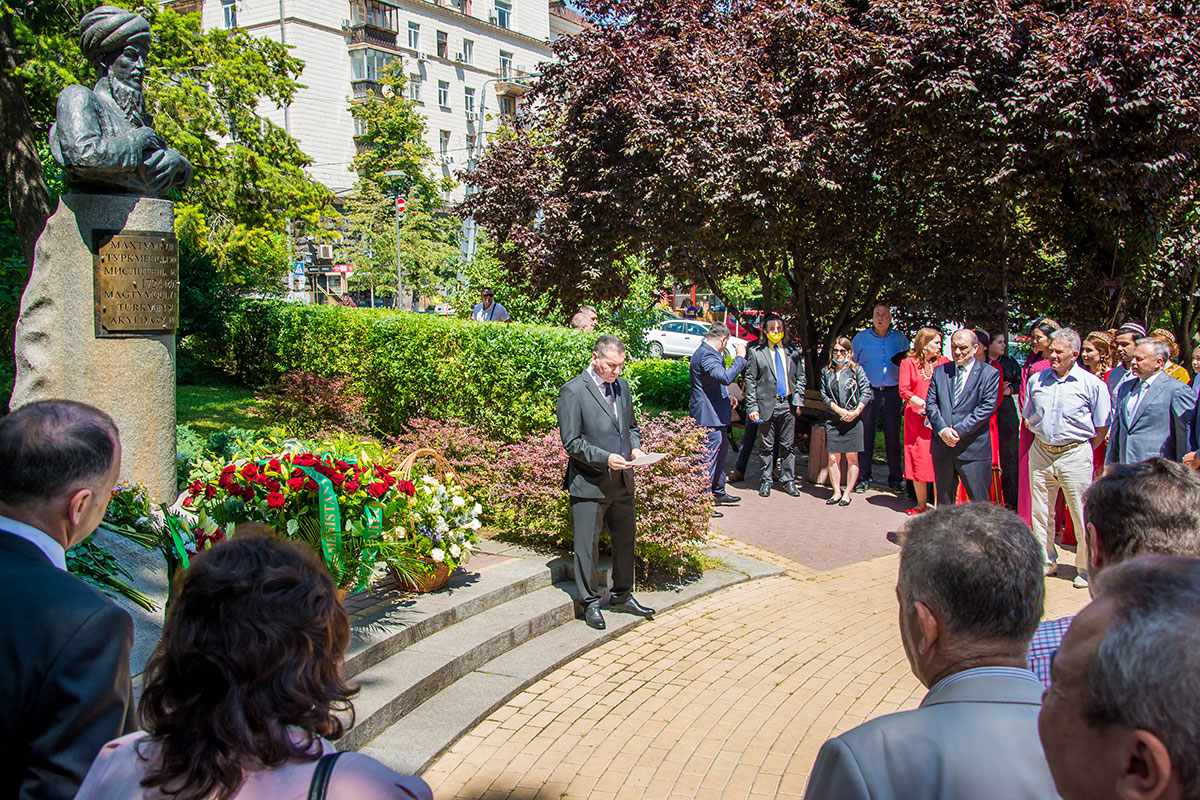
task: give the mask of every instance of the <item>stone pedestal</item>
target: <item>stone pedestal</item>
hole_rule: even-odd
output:
[[[121,195],[68,194],[64,196],[38,241],[31,276],[24,293],[16,329],[16,378],[10,408],[45,399],[70,399],[87,403],[106,411],[118,425],[123,448],[120,479],[144,484],[155,501],[172,501],[175,496],[176,427],[175,341],[174,326],[160,334],[141,332],[121,338],[99,338],[98,285],[95,276],[95,231],[138,231],[174,241],[173,203],[167,200]],[[176,260],[171,285],[165,289],[177,297],[178,273]]]

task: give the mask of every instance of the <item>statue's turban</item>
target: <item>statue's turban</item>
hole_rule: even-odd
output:
[[[151,40],[150,27],[148,22],[138,14],[113,6],[100,6],[82,17],[80,21],[80,42],[84,54],[90,58],[95,58],[114,50],[122,49],[131,44],[142,44],[148,47]]]

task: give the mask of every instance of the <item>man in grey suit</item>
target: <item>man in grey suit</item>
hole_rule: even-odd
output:
[[[975,358],[978,342],[976,332],[963,328],[951,336],[951,347],[954,360],[935,368],[928,390],[925,409],[932,431],[931,452],[934,468],[938,504],[954,504],[957,491],[957,482],[960,478],[970,500],[987,500],[991,474],[991,447],[988,422],[997,409],[1000,386],[1000,371]]]
[[[598,544],[602,528],[607,527],[612,545],[612,589],[610,595],[610,610],[650,617],[655,612],[633,599],[635,515],[633,472],[629,461],[643,455],[628,383],[620,376],[625,360],[625,346],[617,336],[603,335],[596,340],[590,367],[560,388],[557,407],[560,436],[569,458],[564,484],[569,493],[574,536],[574,568],[578,592],[577,611],[591,628],[605,629],[605,623],[600,610],[602,595],[597,566],[599,558]]]
[[[1190,387],[1162,371],[1170,355],[1167,343],[1155,338],[1147,337],[1137,341],[1130,369],[1135,378],[1122,383],[1114,399],[1113,420],[1106,455],[1106,463],[1135,463],[1159,456],[1179,462],[1189,450],[1190,428],[1194,420],[1196,399]]]
[[[780,317],[772,316],[765,322],[765,340],[759,340],[749,350],[745,372],[746,409],[750,423],[760,423],[760,456],[762,471],[759,494],[765,497],[770,495],[774,465],[774,449],[778,442],[781,459],[780,476],[786,492],[793,497],[801,495],[794,482],[794,443],[796,415],[801,411],[806,382],[803,354],[800,349],[785,341],[785,325]]]
[[[1036,731],[1043,686],[1025,666],[1025,653],[1043,610],[1045,587],[1040,546],[1018,516],[986,502],[941,507],[913,518],[902,537],[897,595],[900,608],[900,636],[913,673],[930,690],[917,709],[881,716],[824,743],[817,757],[805,796],[811,800],[960,800],[1002,800],[1058,797]]]

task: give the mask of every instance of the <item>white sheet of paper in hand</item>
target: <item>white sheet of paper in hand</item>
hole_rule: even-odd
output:
[[[663,453],[649,453],[628,461],[628,463],[634,466],[651,465],[666,457],[667,454]]]

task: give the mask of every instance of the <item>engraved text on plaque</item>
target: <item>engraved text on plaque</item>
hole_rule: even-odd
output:
[[[178,324],[178,254],[176,237],[171,233],[95,231],[94,253],[95,335],[101,337],[145,334],[160,335],[174,332]]]

